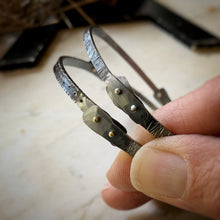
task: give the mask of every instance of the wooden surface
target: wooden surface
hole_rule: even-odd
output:
[[[64,30],[59,33],[42,60],[38,67],[30,69],[24,69],[6,72],[0,72],[0,165],[0,220],[13,219],[19,220],[34,219],[72,219],[76,220],[85,219],[91,220],[102,219],[106,220],[119,219],[203,219],[202,217],[165,205],[159,205],[152,201],[137,209],[125,212],[114,210],[105,205],[100,196],[100,190],[106,181],[105,175],[118,151],[102,138],[95,134],[83,124],[80,111],[60,87],[55,78],[52,69],[59,56],[64,55],[69,55],[88,60],[82,41],[83,27],[71,30]],[[215,76],[219,75],[220,65],[220,53],[198,53],[189,49],[170,35],[148,21],[119,24],[101,26],[104,30],[124,48],[158,86],[166,88],[172,99],[182,96]],[[219,36],[220,36],[220,1],[216,0],[207,1],[203,0],[161,0],[160,2],[177,11]],[[90,96],[114,117],[120,121],[128,130],[131,135],[136,125],[125,115],[119,110],[115,108],[105,93],[105,86],[95,78],[91,77],[85,72],[73,69],[72,76]],[[152,98],[152,92],[121,58],[105,44],[102,41],[99,45],[107,64],[114,74],[127,76],[131,84],[147,96]]]

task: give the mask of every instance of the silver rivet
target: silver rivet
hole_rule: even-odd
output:
[[[98,122],[100,121],[100,118],[96,116],[94,116],[92,120],[92,121],[97,123]]]
[[[114,135],[115,135],[113,131],[110,131],[108,134],[109,137],[114,137]]]
[[[135,105],[131,105],[131,109],[130,107],[131,111],[136,111],[137,110],[137,106]]]
[[[117,87],[114,91],[114,93],[118,95],[121,94],[121,90],[118,88]]]

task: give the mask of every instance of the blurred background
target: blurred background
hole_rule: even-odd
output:
[[[42,0],[35,0],[5,1],[1,0],[0,7],[0,128],[0,219],[6,220],[11,219],[91,219],[124,219],[128,220],[145,219],[205,219],[204,217],[153,201],[134,210],[126,211],[113,210],[102,201],[100,191],[106,180],[105,174],[119,150],[91,131],[82,121],[82,113],[60,87],[53,74],[53,67],[59,57],[65,55],[77,57],[85,60],[89,60],[82,41],[84,32],[89,25],[98,25],[120,45],[144,71],[159,88],[165,88],[172,100],[189,92],[215,76],[219,75],[220,61],[220,0],[184,0],[160,0],[156,1],[148,0],[129,1],[119,0],[62,0],[58,1]],[[87,72],[74,68],[67,69],[75,82],[98,104],[126,127],[130,136],[134,130],[136,126],[125,114],[114,106],[106,95],[104,84]],[[119,55],[100,39],[96,39],[97,45],[107,65],[113,74],[126,76],[131,84],[146,96],[158,107],[161,106],[153,99],[153,93],[149,87],[125,62]]]

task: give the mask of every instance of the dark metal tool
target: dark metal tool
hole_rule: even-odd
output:
[[[96,24],[100,24],[138,20],[144,20],[149,19],[170,33],[176,38],[191,48],[198,50],[207,48],[209,49],[216,48],[220,48],[220,39],[212,34],[194,24],[188,20],[178,15],[154,0],[145,0],[129,1],[121,0],[115,1],[116,3],[110,6],[107,1],[97,1],[92,4],[78,4],[78,9],[73,7],[67,6],[63,8],[70,8],[71,10],[62,12],[64,16],[60,16],[66,18],[66,23],[62,21],[56,25],[49,25],[45,27],[25,31],[0,61],[0,70],[31,66],[36,65],[42,56],[49,43],[60,29],[60,28],[86,26]],[[83,14],[78,13],[83,9]]]
[[[60,24],[54,24],[52,25],[44,26],[29,30],[24,31],[23,33],[8,51],[0,61],[0,70],[7,70],[25,67],[32,67],[37,65],[40,60],[41,57],[45,51],[47,47],[51,42],[60,26]]]
[[[220,38],[209,32],[205,30],[183,17],[175,13],[164,6],[153,0],[144,1],[137,11],[136,11],[134,16],[145,19],[149,19],[167,31],[171,34],[176,38],[185,44],[189,47],[195,50],[205,49],[220,48]]]

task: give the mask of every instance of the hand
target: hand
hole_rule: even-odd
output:
[[[142,126],[137,128],[134,135],[134,139],[144,146],[136,153],[133,159],[127,154],[121,151],[116,158],[107,174],[107,177],[110,183],[102,191],[102,196],[105,202],[110,206],[117,209],[129,209],[137,207],[150,200],[150,197],[190,211],[196,212],[214,218],[220,218],[220,119],[220,76],[212,80],[207,82],[200,88],[176,100],[171,102],[153,113],[154,117],[176,135],[155,140]]]

